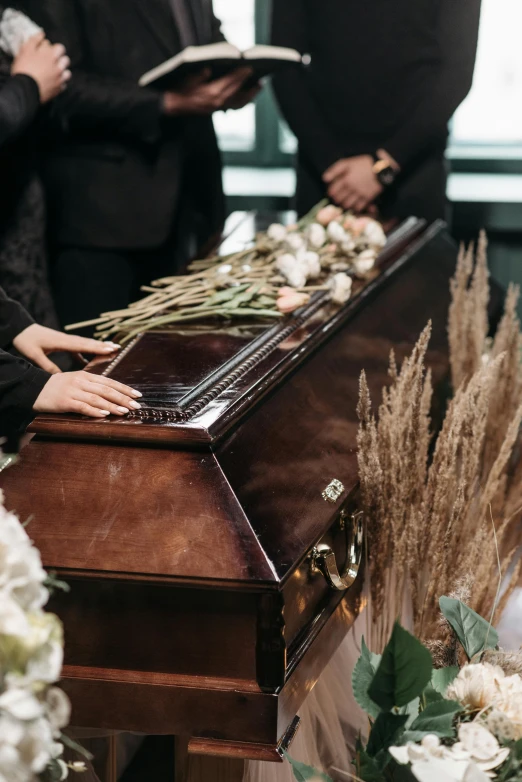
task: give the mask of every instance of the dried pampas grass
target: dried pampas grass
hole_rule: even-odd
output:
[[[514,561],[518,540],[522,479],[518,443],[522,413],[521,399],[522,379],[519,356],[521,344],[520,327],[516,313],[518,290],[511,285],[506,300],[504,315],[492,344],[487,341],[489,288],[486,255],[486,236],[481,234],[474,268],[472,247],[460,252],[456,274],[451,283],[452,300],[448,326],[452,375],[455,391],[429,460],[431,381],[424,364],[431,326],[426,327],[412,353],[399,370],[391,356],[389,388],[384,388],[377,419],[374,415],[364,373],[360,385],[358,450],[362,503],[367,518],[371,604],[370,641],[373,651],[381,651],[395,618],[408,604],[412,612],[412,630],[431,645],[435,659],[449,655],[448,634],[440,620],[438,600],[441,595],[466,591],[466,602],[483,616],[490,616],[497,606],[497,619],[518,579],[520,565],[511,568],[511,579],[498,605],[498,561],[504,575]]]

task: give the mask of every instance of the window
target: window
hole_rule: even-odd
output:
[[[478,52],[473,87],[469,95],[457,112],[453,120],[452,143],[456,145],[479,145],[483,146],[522,145],[522,48],[520,44],[520,30],[522,26],[522,3],[518,0],[483,0]]]
[[[214,11],[222,23],[222,29],[227,39],[242,50],[246,49],[254,45],[256,37],[255,22],[255,0],[214,0]],[[251,151],[255,148],[256,136],[256,129],[255,106],[251,104],[238,111],[230,112],[220,112],[215,115],[214,122],[219,138],[221,149],[225,151]]]
[[[268,88],[263,90],[255,102],[239,111],[216,113],[214,121],[220,145],[224,153],[225,163],[242,165],[273,166],[290,165],[295,147],[295,139],[280,118],[271,90]],[[267,43],[269,39],[270,7],[270,0],[214,0],[214,9],[217,17],[221,20],[223,32],[229,41],[242,50],[256,43]]]

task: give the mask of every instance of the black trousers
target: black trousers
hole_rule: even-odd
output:
[[[159,278],[176,274],[182,271],[187,256],[182,256],[178,242],[171,240],[158,249],[133,251],[66,247],[56,249],[52,266],[52,285],[58,316],[62,326],[97,318],[101,313],[125,308],[132,302],[146,295],[140,291],[141,286]],[[94,332],[94,327],[87,327],[73,332],[90,337]]]
[[[448,219],[448,204],[446,196],[447,176],[447,163],[442,148],[420,161],[406,173],[400,176],[394,185],[387,190],[379,200],[379,211],[383,220],[402,219],[412,216],[423,218],[430,222],[439,219]],[[296,205],[299,215],[305,214],[327,194],[324,183],[307,164],[306,160],[300,159],[298,163]]]

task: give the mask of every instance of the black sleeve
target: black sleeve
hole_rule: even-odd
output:
[[[334,163],[345,156],[342,143],[324,121],[321,111],[309,87],[306,72],[302,69],[287,69],[274,76],[273,85],[282,113],[298,140],[300,148],[320,176]],[[303,0],[273,0],[272,31],[272,45],[294,48],[303,54],[309,53],[306,16],[303,6]]]
[[[0,288],[0,348],[6,348],[10,346],[17,335],[24,330],[34,322],[24,308],[18,303],[8,297],[2,288]]]
[[[20,358],[16,358],[7,352],[0,350],[0,437],[24,428],[34,415],[33,410],[34,404],[51,375]]]
[[[438,73],[432,84],[426,89],[424,97],[417,109],[410,116],[405,124],[389,139],[383,148],[404,168],[428,147],[438,141],[446,133],[449,120],[468,93],[472,84],[478,38],[480,11],[480,0],[442,0],[440,20],[440,38],[442,49],[442,58]]]
[[[34,119],[40,106],[40,98],[38,86],[32,77],[24,74],[18,74],[9,78],[0,89],[0,146],[15,137],[26,129]]]
[[[155,91],[140,87],[130,80],[102,76],[85,70],[86,46],[82,33],[82,18],[76,0],[39,0],[30,4],[30,15],[45,31],[50,40],[64,45],[71,60],[72,78],[63,94],[55,100],[57,106],[72,125],[78,124],[83,129],[102,130],[107,129],[151,143],[157,141],[161,134],[162,121],[161,98]]]
[[[12,355],[0,348],[0,436],[14,432],[24,427],[32,417],[32,411],[35,402],[51,374],[33,366],[28,362]],[[21,305],[6,296],[4,291],[0,287],[0,346],[9,347],[17,335],[34,322]]]

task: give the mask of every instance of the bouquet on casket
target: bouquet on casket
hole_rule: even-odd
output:
[[[54,685],[60,676],[63,658],[63,634],[61,622],[56,616],[43,610],[49,596],[49,585],[60,583],[50,579],[42,567],[39,552],[32,544],[23,526],[17,517],[6,509],[0,491],[0,782],[34,782],[38,779],[48,782],[57,782],[66,778],[70,769],[77,771],[85,770],[83,762],[66,763],[62,758],[65,743],[77,750],[82,749],[60,732],[69,723],[70,703],[64,692]],[[0,471],[13,459],[0,456]]]
[[[193,261],[186,275],[159,279],[141,289],[149,294],[124,310],[103,313],[100,318],[70,325],[67,330],[95,324],[98,337],[102,339],[115,334],[122,345],[143,331],[212,318],[279,318],[296,310],[308,303],[313,292],[327,292],[334,303],[343,304],[350,298],[354,279],[360,280],[361,288],[371,275],[378,254],[386,242],[386,236],[380,223],[369,217],[357,217],[323,200],[297,223],[292,225],[272,224],[266,232],[259,233],[243,250],[227,255]]]
[[[446,658],[449,664],[435,669],[430,651],[397,623],[381,656],[371,653],[363,642],[361,655],[353,672],[353,691],[357,702],[368,716],[369,735],[366,743],[359,739],[352,771],[335,769],[339,779],[358,779],[367,782],[406,782],[417,779],[421,782],[487,782],[492,778],[505,782],[522,780],[522,662],[522,653],[505,653],[498,650],[498,635],[489,623],[458,599],[443,596],[440,600],[441,622],[446,632]],[[288,757],[296,779],[331,782],[331,778]]]

